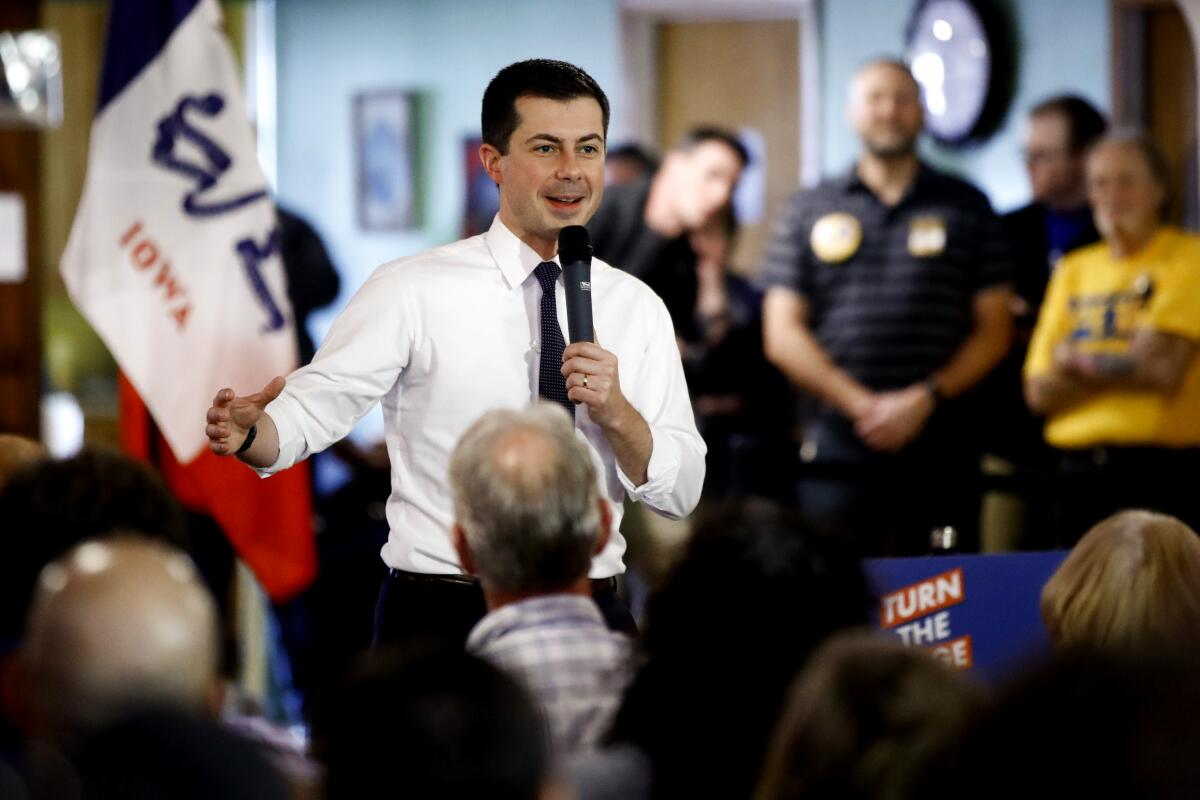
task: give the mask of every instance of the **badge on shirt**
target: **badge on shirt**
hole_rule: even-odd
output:
[[[827,263],[840,263],[845,261],[856,253],[862,241],[862,228],[860,222],[851,214],[844,212],[833,212],[822,217],[813,225],[810,236],[810,245],[815,255],[821,260]]]
[[[920,258],[940,255],[945,250],[947,238],[945,222],[941,217],[928,215],[914,217],[911,221],[909,226],[908,247],[909,252],[912,256]]]

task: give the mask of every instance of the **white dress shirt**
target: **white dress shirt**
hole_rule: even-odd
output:
[[[311,363],[289,376],[285,390],[266,409],[279,431],[280,453],[275,463],[259,471],[263,476],[282,470],[343,438],[376,401],[381,402],[393,483],[386,511],[391,532],[381,554],[387,566],[416,573],[462,573],[449,535],[454,513],[447,475],[448,459],[461,434],[486,411],[497,408],[521,408],[538,399],[540,286],[533,272],[542,259],[497,219],[487,233],[379,266],[340,314]],[[689,514],[698,502],[705,471],[705,446],[696,428],[672,322],[659,296],[634,277],[593,258],[591,276],[594,325],[599,345],[617,357],[621,391],[651,427],[652,451],[645,484],[636,487],[621,470],[604,435],[582,404],[575,408],[576,431],[593,454],[602,493],[612,508],[614,532],[607,547],[592,561],[591,578],[605,578],[622,572],[626,542],[618,532],[626,494],[673,519]],[[555,288],[559,322],[566,332],[565,296],[561,276]]]

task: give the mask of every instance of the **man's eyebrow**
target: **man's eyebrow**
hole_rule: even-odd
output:
[[[537,133],[527,138],[524,143],[529,143],[538,140],[545,141],[556,144],[563,144],[563,138],[547,133]],[[588,142],[598,140],[603,141],[603,137],[598,133],[590,133],[579,138],[578,142]]]

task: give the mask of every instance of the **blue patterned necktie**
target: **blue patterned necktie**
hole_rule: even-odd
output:
[[[542,290],[540,305],[540,327],[539,396],[548,400],[559,403],[574,420],[574,403],[568,398],[565,379],[561,372],[565,343],[557,317],[555,284],[561,270],[560,266],[553,262],[541,262],[534,271]]]

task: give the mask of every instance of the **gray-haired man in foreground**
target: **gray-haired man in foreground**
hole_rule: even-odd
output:
[[[630,676],[631,639],[609,630],[592,594],[588,571],[592,556],[604,548],[610,533],[611,513],[598,492],[595,469],[587,448],[577,439],[571,422],[561,410],[547,403],[524,411],[500,410],[489,412],[468,429],[452,453],[449,470],[456,520],[452,530],[455,548],[465,569],[479,578],[489,612],[470,632],[466,648],[509,672],[525,684],[544,708],[556,747],[563,753],[583,750],[595,745],[610,724]]]

